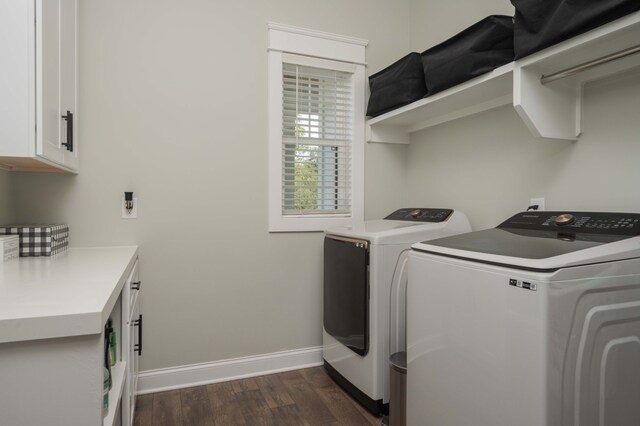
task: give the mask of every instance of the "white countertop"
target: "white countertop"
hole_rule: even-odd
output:
[[[73,336],[101,333],[104,325],[115,304],[137,256],[137,246],[124,247],[72,248],[63,253],[50,257],[23,257],[0,263],[0,343]]]

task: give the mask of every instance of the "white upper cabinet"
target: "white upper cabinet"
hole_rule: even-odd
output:
[[[0,5],[0,54],[3,59],[3,65],[0,69],[0,167],[20,171],[78,171],[77,114],[77,0],[1,0]]]

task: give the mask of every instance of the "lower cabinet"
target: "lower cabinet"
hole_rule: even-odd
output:
[[[0,425],[37,425],[60,426],[80,425],[95,426],[103,424],[102,402],[104,355],[103,340],[101,334],[5,343],[0,345]],[[117,407],[114,407],[113,421]]]
[[[127,277],[121,291],[112,295],[117,299],[108,315],[101,316],[106,323],[108,317],[116,334],[116,363],[111,368],[112,385],[108,395],[108,410],[103,413],[105,362],[105,331],[102,323],[102,333],[84,334],[77,329],[69,329],[67,336],[0,343],[0,425],[113,426],[118,425],[131,426],[133,421],[138,372],[138,361],[142,351],[142,318],[140,310],[138,261],[136,257],[122,273],[122,277]]]
[[[121,295],[121,303],[116,305],[110,317],[119,336],[117,345],[118,351],[116,364],[112,369],[113,384],[109,396],[109,410],[103,421],[103,426],[131,426],[133,422],[137,387],[139,358],[142,352],[142,316],[140,312],[140,301],[139,294],[141,283],[139,276],[139,262],[136,260],[125,282]]]

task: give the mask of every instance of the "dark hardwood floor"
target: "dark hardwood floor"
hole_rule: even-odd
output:
[[[381,419],[372,415],[353,400],[336,384],[327,375],[322,367],[311,368],[178,390],[138,396],[134,426],[188,426],[277,425],[281,426],[320,425],[342,425],[346,426],[373,425],[381,425]]]

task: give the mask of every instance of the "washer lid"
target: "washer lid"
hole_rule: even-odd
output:
[[[632,238],[640,234],[640,215],[625,213],[600,213],[524,212],[516,215],[501,224],[497,228],[465,234],[414,244],[416,250],[521,268],[540,270],[554,270],[563,267],[630,258],[640,256],[640,238]]]
[[[374,244],[412,244],[419,241],[467,232],[471,230],[469,223],[465,215],[461,212],[445,209],[432,209],[422,208],[420,209],[400,209],[383,219],[363,221],[349,227],[339,227],[327,230],[326,235],[334,235],[358,239],[365,239]],[[420,213],[413,216],[412,213]]]

